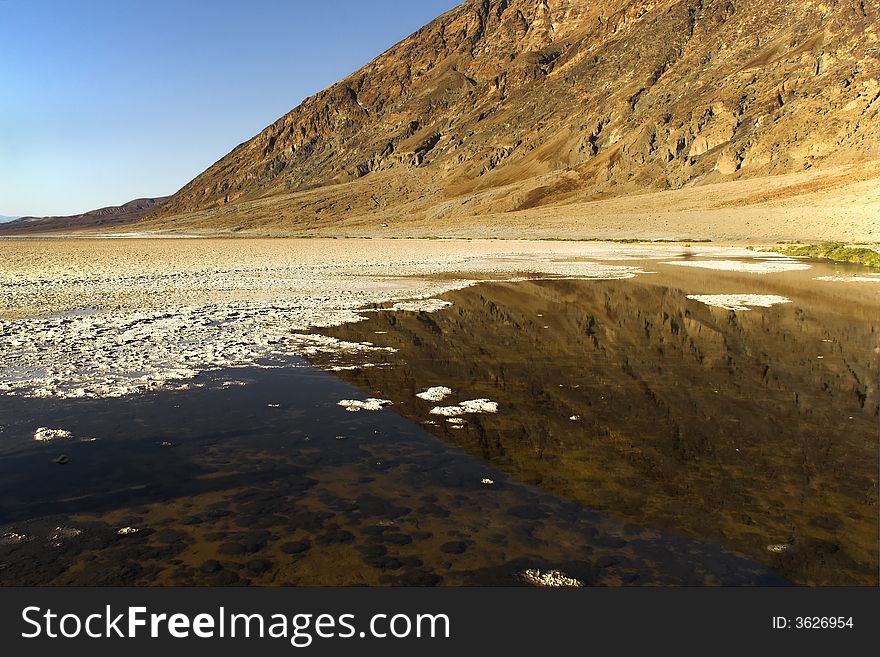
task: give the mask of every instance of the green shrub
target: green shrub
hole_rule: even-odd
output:
[[[880,269],[880,252],[870,248],[848,246],[842,242],[826,242],[821,244],[809,245],[791,245],[772,250],[787,255],[829,259],[840,262],[847,262],[861,264],[873,268]]]

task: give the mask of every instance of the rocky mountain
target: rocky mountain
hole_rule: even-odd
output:
[[[138,221],[162,206],[169,197],[161,197],[136,199],[119,206],[110,206],[75,215],[63,216],[32,217],[30,216],[17,218],[0,226],[0,234],[19,234],[56,231],[66,231],[126,226]]]
[[[471,0],[444,14],[346,78],[310,98],[210,167],[169,199],[152,225],[241,228],[280,226],[306,230],[368,222],[424,222],[448,225],[481,215],[524,211],[640,193],[808,172],[880,159],[880,14],[877,0],[603,0]],[[834,176],[816,183],[817,189],[841,184]],[[787,190],[798,193],[799,178]]]

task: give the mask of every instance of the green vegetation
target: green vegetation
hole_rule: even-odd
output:
[[[870,248],[849,246],[841,242],[826,242],[821,244],[809,245],[790,245],[767,250],[793,256],[801,256],[830,259],[835,261],[861,264],[876,269],[880,269],[880,252]]]

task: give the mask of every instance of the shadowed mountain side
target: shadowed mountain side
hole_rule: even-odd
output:
[[[12,235],[49,232],[65,232],[90,229],[101,229],[128,226],[140,220],[160,208],[169,197],[161,197],[136,199],[119,206],[110,206],[75,215],[63,216],[34,217],[28,216],[0,225],[0,235]]]
[[[849,0],[801,6],[794,12],[785,0],[614,0],[597,4],[576,0],[470,0],[440,17],[351,75],[309,99],[223,158],[175,194],[146,227],[259,231],[335,230],[334,224],[417,222],[439,233],[472,223],[504,223],[499,214],[529,212],[639,193],[741,181],[739,198],[732,205],[759,204],[877,179],[876,165],[840,172],[833,168],[880,159],[880,49],[877,38],[877,2]],[[742,183],[782,174],[805,176],[769,192]],[[718,204],[701,194],[709,208]],[[575,219],[593,215],[571,212]]]
[[[399,411],[417,421],[433,420],[429,430],[513,475],[583,504],[648,526],[684,532],[703,541],[722,544],[774,565],[786,576],[799,583],[877,583],[877,417],[876,308],[865,291],[830,293],[807,307],[797,304],[797,294],[807,294],[804,283],[778,281],[760,292],[790,295],[794,304],[737,313],[686,299],[684,290],[713,293],[729,291],[736,276],[707,277],[678,271],[663,276],[616,282],[551,281],[516,284],[493,284],[445,295],[455,305],[437,313],[380,312],[368,320],[323,332],[346,340],[370,340],[400,350],[386,357],[389,366],[338,371],[338,376],[379,397],[390,397]],[[499,402],[498,415],[467,415],[463,430],[428,412],[435,404],[417,399],[414,393],[441,384],[457,391],[440,406],[483,396]]]

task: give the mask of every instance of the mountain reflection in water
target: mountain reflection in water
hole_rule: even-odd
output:
[[[365,321],[321,332],[347,340],[367,340],[399,349],[380,366],[338,371],[338,375],[370,394],[395,400],[396,409],[448,442],[484,459],[511,476],[583,505],[639,524],[731,548],[770,565],[794,582],[815,585],[878,584],[878,328],[880,301],[874,285],[818,282],[813,279],[834,269],[818,263],[809,271],[764,276],[673,267],[647,262],[643,266],[658,273],[624,281],[551,280],[485,284],[443,296],[454,305],[436,313],[377,312]],[[414,396],[430,386],[448,386],[456,392],[442,404],[483,397],[499,402],[498,414],[468,415],[461,429],[428,412],[434,404]],[[735,312],[686,298],[688,294],[771,293],[791,298],[792,303]]]
[[[586,585],[785,584],[784,580],[766,566],[716,546],[622,522],[518,482],[485,463],[447,445],[393,411],[349,413],[336,403],[359,392],[329,374],[293,362],[278,369],[242,369],[203,374],[198,388],[113,399],[50,400],[6,397],[0,418],[0,585],[522,585],[524,570],[560,571]],[[39,424],[69,429],[74,437],[45,443],[32,439]],[[70,459],[62,467],[54,460],[62,453]]]

